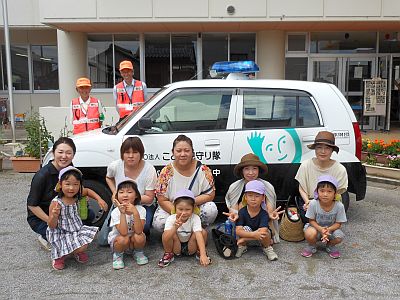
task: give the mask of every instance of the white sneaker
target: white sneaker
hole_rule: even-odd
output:
[[[51,244],[40,235],[39,234],[38,239],[39,243],[43,249],[47,251],[51,251]]]
[[[235,257],[240,258],[243,254],[244,253],[247,251],[247,247],[246,245],[242,246],[244,245],[239,245],[236,253]]]
[[[271,246],[267,247],[264,248],[263,246],[263,251],[264,253],[270,261],[274,261],[278,259],[278,258],[277,254],[276,254]]]

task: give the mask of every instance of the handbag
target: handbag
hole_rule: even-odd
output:
[[[100,230],[97,235],[97,241],[98,245],[102,246],[106,246],[109,245],[108,240],[108,236],[112,229],[109,225],[110,223],[111,213],[115,207],[113,203],[102,226]]]
[[[302,197],[300,196],[294,196],[294,200],[296,204],[298,214],[299,214],[301,219],[304,224],[309,223],[309,219],[304,215],[306,215],[306,211],[304,209],[304,205],[305,203]]]
[[[234,235],[232,234],[228,234],[223,231],[220,228],[226,223],[221,223],[216,226],[216,228],[212,229],[212,238],[215,244],[217,251],[221,257],[228,260],[230,259],[234,259],[238,248],[236,239]],[[233,234],[234,230],[232,230]]]
[[[288,212],[289,209],[298,213],[298,209],[295,201],[294,196],[290,196],[289,198],[280,224],[279,233],[280,238],[286,241],[293,242],[297,242],[305,240],[303,229],[304,226],[301,218],[294,220],[290,219]]]

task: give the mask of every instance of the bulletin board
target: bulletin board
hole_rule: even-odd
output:
[[[363,116],[386,116],[387,87],[387,79],[374,78],[372,79],[368,79],[364,80],[364,87]]]

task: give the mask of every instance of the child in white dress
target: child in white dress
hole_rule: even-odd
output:
[[[65,265],[65,258],[72,253],[77,261],[81,263],[85,263],[89,260],[86,251],[89,243],[93,241],[98,229],[97,227],[83,225],[82,221],[79,215],[77,201],[83,196],[81,191],[85,191],[82,186],[82,174],[79,169],[69,166],[59,171],[59,182],[56,188],[59,194],[51,203],[49,209],[49,215],[47,233],[47,238],[51,246],[51,251],[52,265],[55,270],[62,270]]]

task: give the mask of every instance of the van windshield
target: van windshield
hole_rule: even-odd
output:
[[[102,130],[103,133],[112,135],[116,135],[126,124],[130,122],[130,121],[138,112],[142,110],[158,95],[166,89],[166,87],[164,87],[160,89],[149,98],[144,104],[144,105],[134,112],[125,118],[119,121],[114,125],[107,127]]]

